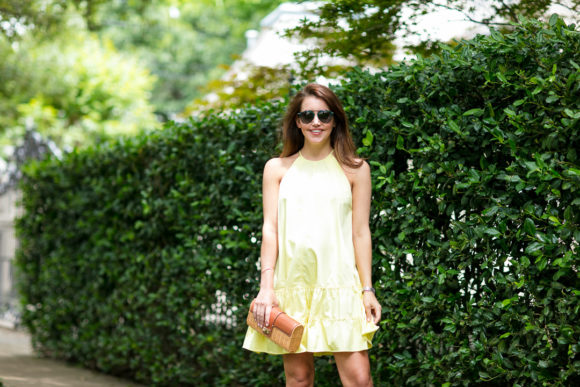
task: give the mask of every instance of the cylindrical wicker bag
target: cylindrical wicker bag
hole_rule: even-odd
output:
[[[251,327],[277,344],[289,352],[295,352],[299,347],[302,337],[304,329],[303,325],[286,314],[276,307],[273,307],[271,311],[268,328],[259,328],[254,318],[253,312],[255,299],[251,304],[247,319],[247,324]]]

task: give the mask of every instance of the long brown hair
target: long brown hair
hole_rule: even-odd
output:
[[[304,137],[301,130],[297,127],[296,122],[297,115],[300,111],[302,103],[305,97],[309,96],[313,96],[323,100],[334,114],[334,127],[330,136],[331,146],[334,150],[334,155],[341,165],[345,165],[351,168],[359,168],[362,164],[362,160],[355,161],[356,156],[356,149],[349,130],[347,117],[340,101],[333,91],[329,88],[319,84],[312,83],[307,85],[299,92],[294,97],[288,106],[283,122],[282,140],[283,144],[283,148],[280,157],[286,157],[294,154],[300,150],[304,144]]]

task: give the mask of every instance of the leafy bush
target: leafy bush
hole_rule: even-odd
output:
[[[373,205],[374,277],[384,309],[383,321],[370,354],[376,385],[463,385],[486,382],[499,385],[570,385],[579,381],[579,288],[578,265],[580,164],[578,160],[579,138],[580,41],[578,32],[554,16],[548,26],[528,20],[507,36],[496,32],[446,49],[440,56],[395,66],[383,73],[354,72],[335,89],[344,102],[361,154],[369,159],[373,175]],[[284,104],[272,103],[166,127],[163,131],[73,154],[61,161],[51,160],[29,165],[22,186],[25,215],[17,222],[21,242],[18,256],[25,320],[33,336],[35,347],[45,354],[155,385],[283,385],[280,357],[251,354],[241,349],[248,301],[257,293],[261,208],[261,171],[266,160],[275,154],[277,128]],[[331,359],[317,358],[317,385],[332,386],[338,378]]]
[[[364,152],[374,167],[374,215],[372,221],[377,277],[384,292],[384,325],[377,338],[377,379],[390,385],[461,384],[478,381],[517,385],[569,383],[577,379],[580,368],[578,337],[579,284],[580,163],[578,158],[579,142],[580,34],[553,17],[548,28],[530,21],[508,36],[495,32],[445,50],[441,56],[414,62],[373,77],[359,72],[342,86],[341,94],[348,100],[348,114],[356,119],[355,130],[363,134]]]
[[[172,384],[229,383],[232,353],[238,353],[237,363],[245,363],[239,341],[245,305],[256,290],[256,264],[261,216],[261,170],[266,160],[273,155],[276,138],[275,128],[283,107],[278,103],[225,116],[215,116],[185,125],[173,125],[150,135],[71,154],[64,161],[53,160],[29,166],[23,187],[23,205],[27,213],[19,222],[21,244],[18,261],[23,275],[21,279],[25,308],[23,319],[33,335],[36,348],[47,355],[77,361],[87,366],[161,385]]]

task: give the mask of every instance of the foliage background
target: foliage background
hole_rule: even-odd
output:
[[[159,114],[169,117],[182,112],[191,101],[202,96],[206,84],[210,81],[220,79],[226,69],[246,47],[245,32],[251,28],[259,28],[259,21],[283,1],[279,0],[187,0],[139,1],[135,4],[130,2],[116,0],[98,7],[95,17],[95,28],[101,36],[111,40],[117,49],[138,58],[157,78],[151,97],[151,101]]]
[[[444,50],[441,55],[395,66],[379,74],[356,71],[335,88],[344,103],[360,153],[371,162],[373,178],[373,205],[374,277],[385,312],[370,355],[376,385],[463,385],[488,382],[499,385],[573,385],[579,381],[579,286],[578,267],[580,162],[577,154],[579,147],[580,34],[554,16],[546,26],[529,20],[509,34],[492,33]],[[241,351],[248,302],[257,292],[261,214],[260,181],[264,162],[276,154],[276,131],[284,106],[280,103],[269,103],[167,126],[164,130],[69,154],[64,160],[49,160],[29,165],[22,186],[25,214],[18,222],[20,269],[25,323],[32,333],[35,347],[44,354],[155,385],[262,385],[283,384],[280,358]],[[331,359],[317,358],[317,386],[333,385],[338,377]]]
[[[205,93],[204,87],[210,80],[220,78],[246,44],[244,33],[248,28],[257,28],[260,19],[279,4],[282,0],[198,0],[194,2],[178,0],[110,0],[0,0],[0,127],[0,145],[8,146],[5,157],[9,156],[12,146],[21,142],[26,128],[33,127],[61,147],[82,147],[106,140],[116,135],[134,134],[141,128],[158,129],[157,120],[164,121],[181,113],[188,103]]]
[[[148,100],[155,78],[136,61],[116,51],[110,42],[102,42],[89,34],[79,31],[65,39],[64,35],[40,42],[27,38],[20,40],[16,50],[0,36],[0,50],[4,57],[0,65],[0,140],[3,145],[10,145],[18,142],[24,135],[26,127],[34,125],[35,129],[62,146],[83,146],[121,134],[136,134],[140,128],[149,126],[155,120],[153,109]]]
[[[303,51],[296,56],[301,67],[301,73],[313,76],[322,74],[335,76],[337,70],[324,64],[321,60],[326,55],[348,59],[352,63],[363,66],[382,67],[393,63],[393,55],[398,45],[403,45],[408,52],[426,56],[440,52],[439,44],[440,40],[429,25],[420,26],[420,19],[425,15],[443,10],[452,11],[456,18],[471,22],[474,26],[490,28],[500,28],[504,31],[512,31],[512,23],[517,23],[520,17],[539,18],[557,10],[568,15],[568,21],[577,23],[580,6],[580,0],[543,0],[539,1],[519,0],[510,1],[498,0],[490,0],[483,2],[476,0],[374,0],[365,1],[332,0],[320,3],[320,17],[304,21],[298,26],[287,31],[287,36],[293,36],[305,39],[314,39],[317,43],[314,49]],[[397,38],[405,37],[397,42]]]

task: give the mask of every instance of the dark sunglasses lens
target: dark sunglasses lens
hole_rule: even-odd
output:
[[[315,114],[313,111],[307,110],[309,111],[304,111],[300,113],[300,117],[302,122],[306,124],[311,122],[314,118]]]
[[[327,110],[323,110],[318,112],[318,117],[320,121],[324,123],[328,123],[331,119],[332,115],[332,112]]]

